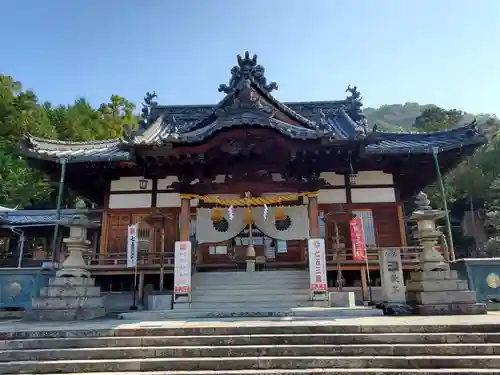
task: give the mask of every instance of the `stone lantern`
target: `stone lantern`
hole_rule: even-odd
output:
[[[26,312],[25,316],[27,320],[50,320],[54,321],[87,320],[103,317],[106,313],[104,305],[104,298],[101,294],[100,287],[95,286],[95,279],[91,278],[90,272],[86,268],[86,264],[83,257],[83,252],[87,251],[90,243],[87,239],[87,229],[100,226],[90,221],[86,215],[81,212],[85,207],[84,201],[79,201],[76,206],[77,210],[76,214],[70,219],[62,219],[59,224],[70,228],[70,236],[62,241],[67,245],[69,254],[56,274],[49,282],[49,286],[41,288],[40,296],[33,299],[31,309]]]
[[[417,208],[412,214],[408,220],[417,224],[415,237],[424,250],[419,254],[417,270],[427,271],[444,270],[450,270],[449,264],[444,262],[444,257],[436,248],[436,244],[443,235],[436,225],[436,221],[445,217],[446,212],[442,210],[432,209],[426,194],[421,191],[417,196],[415,202]]]
[[[82,210],[86,208],[84,201],[79,200],[76,204],[77,213],[73,217],[60,220],[59,224],[66,227],[69,227],[70,233],[68,238],[63,239],[63,243],[65,243],[69,252],[68,256],[64,261],[60,268],[56,273],[56,277],[69,277],[90,278],[90,272],[85,268],[87,266],[83,257],[84,252],[88,251],[90,243],[87,239],[87,232],[89,228],[96,228],[100,226],[99,224],[91,221],[86,215],[78,213],[78,210]]]
[[[423,249],[418,258],[418,264],[414,272],[412,272],[406,286],[407,303],[411,305],[418,314],[425,315],[451,315],[486,314],[486,305],[477,303],[475,292],[468,289],[467,281],[459,279],[457,271],[451,270],[449,264],[445,262],[442,254],[436,249],[436,245],[442,234],[436,225],[436,221],[444,217],[447,212],[440,210],[432,209],[425,193],[421,192],[417,196],[416,202],[417,207],[408,220],[417,223],[415,237]]]

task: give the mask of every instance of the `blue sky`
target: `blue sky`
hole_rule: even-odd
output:
[[[334,100],[343,98],[348,84],[358,85],[367,106],[414,101],[462,109],[473,112],[500,113],[500,0],[315,0],[231,0],[5,0],[0,3],[2,46],[0,57],[0,72],[13,76],[27,87],[35,90],[41,99],[59,103],[69,103],[82,96],[97,104],[107,100],[111,94],[118,94],[138,103],[146,91],[157,90],[161,104],[201,104],[217,102],[222,96],[216,91],[219,83],[226,83],[237,54],[248,50],[259,55],[259,62],[265,67],[268,80],[276,81],[281,86],[274,96],[283,101]]]

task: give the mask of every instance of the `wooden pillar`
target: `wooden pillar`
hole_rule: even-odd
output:
[[[159,291],[162,292],[163,292],[164,288],[164,268],[163,263],[160,268],[159,283]]]
[[[144,272],[140,272],[138,276],[139,277],[138,284],[138,301],[142,301],[144,290],[144,281],[145,276]]]
[[[312,196],[314,197],[309,197],[308,205],[309,213],[310,237],[313,238],[319,238],[320,236],[319,221],[319,216],[318,201],[316,196]]]
[[[179,236],[180,241],[189,241],[190,235],[190,199],[186,198],[181,198],[180,221],[180,238]]]
[[[401,246],[406,248],[407,244],[406,232],[405,219],[403,209],[403,203],[401,203],[397,206],[398,216],[399,227],[401,242]]]
[[[368,292],[367,270],[367,269],[366,265],[362,265],[360,270],[361,274],[362,298],[363,302],[369,299]]]

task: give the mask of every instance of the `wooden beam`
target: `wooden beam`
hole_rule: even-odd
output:
[[[189,241],[190,233],[190,199],[186,198],[182,198],[181,201],[180,224],[180,241]]]

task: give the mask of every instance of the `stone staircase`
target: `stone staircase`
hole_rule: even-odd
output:
[[[295,308],[313,306],[313,302],[309,301],[309,274],[307,270],[281,270],[279,271],[245,272],[202,272],[194,274],[192,282],[193,288],[191,304],[181,299],[174,304],[174,311],[179,312],[203,312],[215,314],[253,312],[251,313],[268,312],[283,312]]]
[[[0,374],[102,374],[110,373],[154,375],[164,374],[205,375],[241,374],[256,375],[358,374],[378,375],[397,374],[500,374],[500,324],[453,325],[447,324],[426,325],[401,323],[397,325],[372,323],[368,326],[357,323],[347,325],[337,322],[261,322],[249,321],[236,324],[229,322],[164,327],[160,322],[135,327],[68,330],[22,331],[0,334]]]

